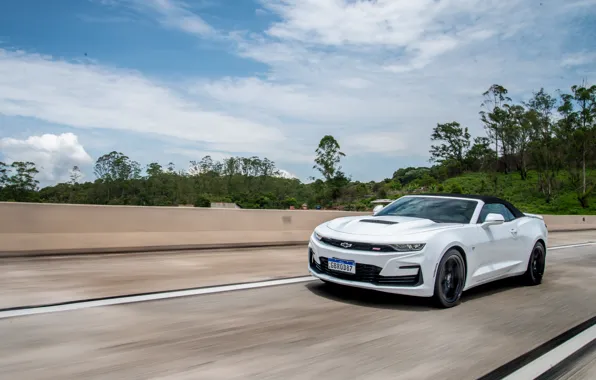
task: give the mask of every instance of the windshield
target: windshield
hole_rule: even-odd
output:
[[[432,197],[404,197],[389,205],[376,214],[375,216],[398,216],[413,217],[429,219],[437,223],[469,223],[477,206],[477,202],[473,200],[452,199]]]

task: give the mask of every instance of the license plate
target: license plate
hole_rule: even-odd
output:
[[[333,258],[329,258],[328,261],[328,269],[335,271],[354,274],[356,273],[356,268],[355,263],[354,261],[338,259]]]

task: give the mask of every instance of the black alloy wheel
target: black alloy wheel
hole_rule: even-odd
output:
[[[437,275],[435,282],[434,296],[434,300],[437,305],[442,308],[449,308],[457,305],[461,302],[461,297],[465,283],[466,269],[464,260],[461,253],[456,249],[450,249],[443,257],[439,264]]]
[[[534,246],[531,253],[528,264],[527,270],[523,277],[526,283],[531,286],[539,285],[542,281],[544,275],[546,259],[546,250],[544,246],[541,242],[537,242]]]

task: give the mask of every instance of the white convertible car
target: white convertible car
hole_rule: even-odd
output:
[[[508,202],[495,197],[467,195],[414,195],[399,198],[371,216],[343,217],[321,224],[314,230],[309,243],[309,270],[312,275],[326,282],[399,294],[424,297],[433,297],[439,307],[451,307],[459,304],[462,292],[478,285],[511,276],[521,276],[529,285],[538,285],[544,274],[548,231],[542,216],[523,213]]]

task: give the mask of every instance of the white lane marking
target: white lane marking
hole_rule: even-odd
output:
[[[291,284],[316,280],[316,277],[308,276],[294,278],[273,280],[241,284],[216,286],[212,287],[168,292],[134,296],[124,296],[102,300],[74,302],[70,304],[51,306],[43,306],[26,309],[14,310],[9,310],[0,312],[0,319],[38,314],[76,310],[104,306],[141,302],[180,297],[201,295],[249,289]]]
[[[290,284],[318,280],[312,276],[305,276],[296,278],[264,281],[260,282],[231,285],[214,286],[214,287],[158,293],[147,295],[117,297],[104,300],[74,302],[69,304],[52,306],[43,306],[17,310],[9,310],[0,312],[0,319],[46,313],[76,310],[104,306],[150,301],[188,296],[211,294],[232,291]],[[596,242],[585,243],[557,246],[548,248],[550,250],[565,249],[591,245],[596,245]]]
[[[547,371],[589,343],[596,339],[596,325],[593,326],[560,345],[519,369],[503,379],[504,380],[523,380],[534,379]]]
[[[586,243],[582,243],[565,245],[550,247],[546,249],[548,250],[553,250],[564,249],[580,247],[595,245],[596,245],[596,242],[588,242]]]

